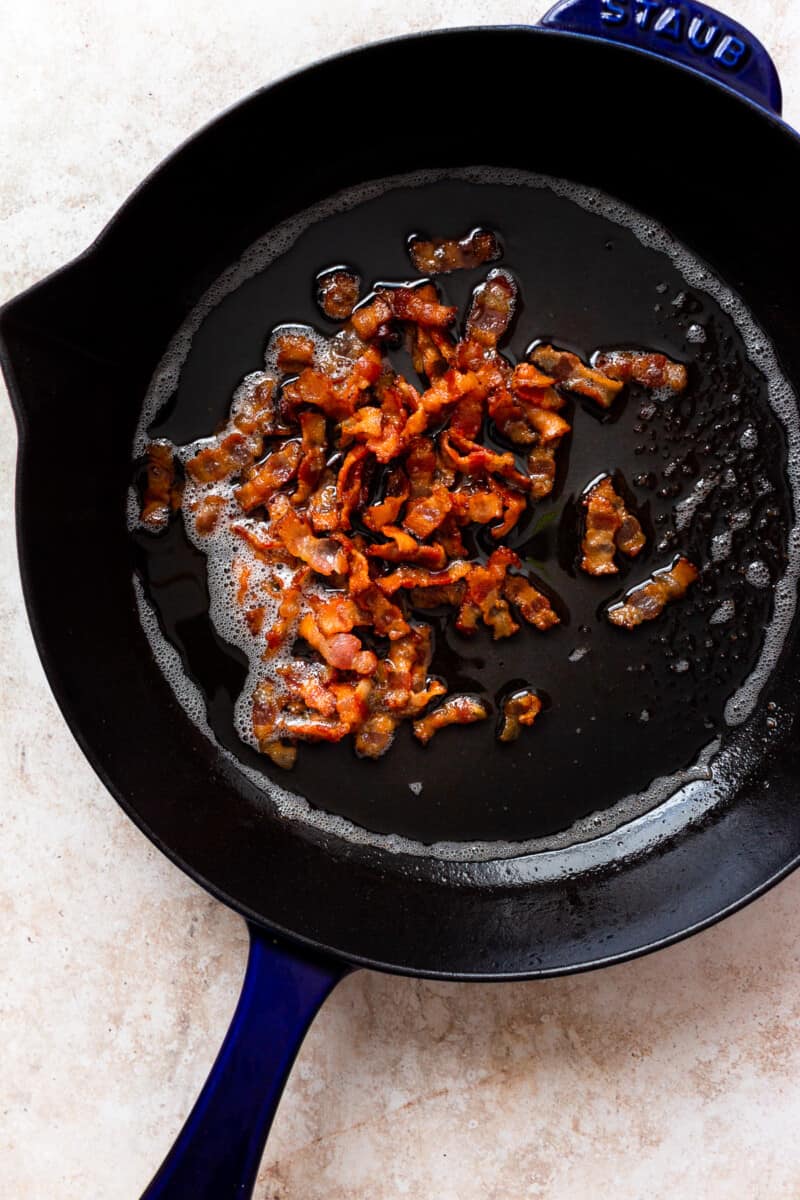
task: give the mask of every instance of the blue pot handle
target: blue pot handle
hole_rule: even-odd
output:
[[[688,66],[735,90],[772,112],[780,115],[782,104],[781,88],[776,69],[766,49],[747,29],[705,4],[690,2],[665,3],[660,0],[560,0],[542,19],[541,26],[589,35],[626,44]]]
[[[205,1085],[171,1151],[141,1200],[246,1200],[251,1196],[268,1132],[290,1070],[304,1036],[323,1001],[349,969],[344,965],[312,959],[274,941],[268,934],[250,926],[250,953],[239,1002],[224,1042]]]

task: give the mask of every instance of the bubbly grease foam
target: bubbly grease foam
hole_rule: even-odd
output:
[[[569,856],[581,845],[581,861],[598,867],[647,850],[674,833],[676,812],[681,825],[698,820],[729,796],[757,766],[763,754],[762,732],[749,726],[708,745],[689,769],[655,780],[645,791],[624,799],[608,811],[585,818],[558,835],[521,842],[440,842],[429,846],[407,838],[370,832],[339,816],[315,809],[304,799],[243,762],[217,741],[208,723],[203,695],[184,672],[178,652],[165,638],[137,577],[133,580],[141,621],[155,658],[188,717],[270,801],[285,819],[300,821],[357,844],[371,845],[389,852],[467,862],[537,853],[537,875],[542,879],[570,870]],[[209,289],[172,340],[150,383],[134,439],[133,454],[141,457],[149,441],[148,428],[175,391],[196,330],[222,299],[284,254],[309,227],[396,189],[423,186],[451,179],[480,184],[545,189],[629,230],[643,245],[668,257],[689,286],[710,296],[734,321],[751,360],[766,379],[769,404],[782,425],[788,442],[788,479],[793,501],[793,516],[800,512],[800,424],[795,393],[780,368],[772,346],[740,298],[711,273],[707,266],[658,224],[603,192],[567,181],[498,167],[476,167],[453,170],[422,171],[373,181],[342,192],[280,224],[252,246]],[[247,653],[251,671],[236,710],[236,732],[251,746],[250,699],[255,682],[272,674],[282,660],[278,657],[267,666],[253,654],[253,642],[239,606],[232,603],[232,563],[235,556],[247,562],[259,604],[267,602],[266,622],[274,618],[278,606],[258,588],[267,569],[228,528],[230,514],[241,518],[229,485],[215,484],[213,490],[227,501],[214,535],[199,537],[191,517],[183,513],[189,538],[207,554],[211,620],[221,636]],[[786,570],[774,585],[774,610],[755,669],[726,704],[725,720],[733,730],[752,716],[760,694],[776,664],[795,613],[797,583],[800,576],[800,528],[794,519],[788,535]],[[677,506],[678,520],[688,524],[696,508],[719,485],[717,478],[699,481],[695,492]],[[315,338],[318,354],[336,354],[309,327],[285,325],[280,332],[301,332]],[[139,520],[137,498],[131,488],[127,508],[129,528],[135,528]],[[274,335],[265,352],[265,373],[276,374]],[[790,717],[773,712],[768,729],[780,736]],[[184,462],[210,440],[201,439],[177,451]],[[244,379],[237,398],[265,377],[258,371]],[[751,565],[750,586],[763,586],[761,564]],[[204,488],[189,482],[189,500],[201,498]],[[716,621],[728,620],[731,609],[723,603],[715,614]],[[713,557],[724,558],[729,550],[719,541]],[[691,340],[705,340],[705,330],[698,327]],[[624,845],[614,832],[625,824]],[[414,780],[408,785],[415,791],[423,785]]]

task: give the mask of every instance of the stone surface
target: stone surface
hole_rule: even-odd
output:
[[[257,1200],[371,1200],[407,1195],[418,1200],[486,1200],[545,1195],[550,1200],[705,1198],[720,1200],[788,1200],[800,1194],[800,971],[800,875],[722,925],[655,957],[599,973],[537,985],[455,986],[357,973],[341,985],[316,1022],[295,1067],[261,1171]],[[14,426],[4,402],[0,409],[0,674],[2,685],[0,742],[0,1025],[3,1049],[0,1142],[3,1195],[19,1200],[137,1197],[157,1166],[202,1084],[234,1006],[247,948],[243,925],[165,861],[121,813],[85,762],[49,695],[23,612],[13,541]],[[9,297],[85,247],[141,178],[173,147],[222,108],[265,81],[339,48],[405,31],[534,16],[508,0],[406,0],[400,7],[385,0],[280,0],[91,2],[87,0],[30,0],[4,7],[0,48],[0,300]],[[788,0],[728,0],[726,8],[765,40],[782,70],[788,119],[800,124],[800,10]]]

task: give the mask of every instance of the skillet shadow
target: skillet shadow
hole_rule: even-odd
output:
[[[800,1014],[795,978],[800,927],[800,878],[798,874],[743,911],[686,942],[630,963],[574,977],[519,984],[448,984],[359,972],[341,984],[314,1024],[291,1076],[267,1148],[255,1194],[258,1200],[305,1200],[403,1195],[418,1197],[596,1196],[614,1192],[622,1171],[628,1184],[620,1196],[701,1195],[758,1195],[770,1149],[769,1139],[753,1141],[752,1114],[763,1099],[768,1111],[791,1086],[800,1102],[800,1043],[794,1024]],[[793,1140],[781,1150],[784,1167],[798,1175],[800,1151]]]

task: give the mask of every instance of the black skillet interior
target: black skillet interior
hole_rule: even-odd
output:
[[[798,156],[793,134],[699,78],[619,48],[531,30],[480,30],[438,34],[381,45],[322,65],[255,96],[204,132],[163,168],[122,212],[91,255],[5,310],[2,333],[23,435],[19,481],[20,545],[28,602],[45,664],[69,721],[105,781],[159,845],[216,893],[250,915],[324,948],[399,969],[466,975],[530,974],[574,967],[651,946],[713,917],[792,865],[800,847],[800,822],[793,803],[797,763],[793,739],[776,755],[774,738],[743,775],[736,799],[699,828],[677,829],[669,849],[627,861],[622,831],[613,870],[589,871],[591,848],[569,857],[569,877],[544,875],[536,855],[465,865],[360,846],[276,818],[254,787],[188,722],[152,659],[133,604],[131,570],[165,573],[157,555],[131,544],[124,521],[131,437],[148,380],[165,347],[205,288],[274,224],[347,185],[404,171],[483,162],[561,176],[601,188],[661,221],[742,295],[768,332],[789,378],[799,378],[790,189],[765,189],[764,176],[791,178]],[[402,240],[410,230],[499,224],[509,266],[520,274],[525,302],[511,348],[519,354],[532,336],[551,336],[582,351],[623,341],[655,346],[692,361],[711,351],[722,364],[713,395],[703,397],[701,361],[692,370],[695,395],[687,429],[669,430],[628,410],[606,426],[578,408],[569,466],[554,502],[535,515],[519,544],[565,603],[565,626],[549,639],[523,634],[500,656],[481,638],[455,664],[446,634],[438,638],[441,670],[455,685],[457,673],[493,693],[522,678],[550,693],[552,704],[534,740],[502,756],[487,730],[449,733],[425,752],[406,738],[379,764],[357,764],[347,747],[304,749],[292,786],[363,825],[423,839],[522,838],[548,833],[689,762],[720,723],[722,703],[756,654],[769,597],[743,592],[739,646],[703,646],[708,611],[725,579],[636,645],[596,621],[596,607],[614,591],[573,576],[569,497],[601,469],[621,469],[656,539],[675,498],[633,481],[677,457],[698,474],[696,423],[737,377],[759,430],[760,470],[781,474],[784,450],[779,432],[765,412],[758,375],[744,367],[722,312],[670,304],[683,287],[671,267],[620,229],[602,223],[541,191],[525,197],[539,225],[569,229],[561,245],[527,237],[529,212],[506,190],[502,220],[488,191],[451,184],[385,198],[380,221],[327,223],[290,273],[258,277],[218,309],[196,338],[174,411],[159,431],[180,438],[208,432],[243,372],[256,368],[271,323],[312,318],[310,273],[331,261],[354,260],[368,277],[408,275]],[[329,136],[313,141],[314,168],[286,159],[292,111],[332,111]],[[464,93],[463,80],[484,76],[488,63],[502,64],[506,86],[501,115]],[[767,733],[766,702],[794,710],[796,665],[788,650],[754,721]],[[406,82],[412,74],[453,100],[445,121],[431,122],[424,93]],[[386,94],[387,81],[403,91],[404,120],[394,125],[369,95]],[[214,724],[224,737],[226,687],[215,695]],[[685,337],[695,320],[713,331],[702,348]],[[196,594],[180,620],[198,629]],[[209,656],[191,637],[196,675]],[[474,278],[445,283],[457,301]],[[236,664],[228,658],[227,690],[236,689]],[[762,559],[773,552],[754,526]],[[698,118],[713,137],[696,136]],[[644,662],[643,680],[627,670]]]

